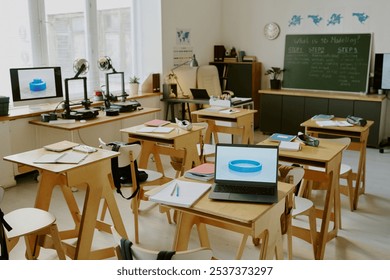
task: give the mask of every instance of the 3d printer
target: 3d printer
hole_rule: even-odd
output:
[[[122,112],[129,112],[137,110],[140,105],[140,103],[136,101],[126,101],[126,97],[129,95],[125,91],[124,76],[124,72],[118,72],[113,68],[112,63],[110,57],[104,56],[98,60],[98,68],[103,71],[112,69],[112,72],[106,73],[105,78],[105,90],[104,99],[106,114],[115,114],[115,111]],[[114,76],[119,76],[120,80],[120,87],[121,85],[120,91],[121,91],[119,96],[114,96],[110,91],[110,78]],[[120,97],[120,101],[118,103],[118,97]]]
[[[68,119],[74,119],[78,120],[85,119],[91,119],[96,117],[99,113],[99,109],[94,108],[90,108],[91,102],[88,98],[87,91],[87,77],[80,77],[80,75],[88,73],[89,65],[87,59],[76,59],[73,65],[73,68],[76,74],[73,78],[68,78],[64,80],[65,84],[65,92],[64,111],[61,118]],[[69,83],[73,81],[77,81],[80,80],[83,82],[83,87],[84,99],[78,103],[74,103],[70,104],[69,93]],[[76,106],[81,105],[85,108],[76,110],[71,110],[71,106]]]

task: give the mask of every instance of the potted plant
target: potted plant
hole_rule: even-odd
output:
[[[138,93],[139,88],[140,78],[134,75],[135,76],[130,77],[129,81],[130,85],[130,95],[137,95]]]
[[[270,75],[270,83],[271,89],[280,89],[281,87],[281,82],[280,78],[284,70],[278,67],[272,67],[266,71],[265,74],[266,75]]]

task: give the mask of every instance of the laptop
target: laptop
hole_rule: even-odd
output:
[[[210,98],[210,97],[206,89],[191,88],[190,90],[192,94],[194,99],[205,99],[209,100]]]
[[[278,201],[277,181],[278,175],[278,157],[279,151],[278,146],[264,145],[225,144],[217,144],[215,158],[215,182],[209,195],[209,199],[220,200],[248,202],[261,203],[274,203]]]

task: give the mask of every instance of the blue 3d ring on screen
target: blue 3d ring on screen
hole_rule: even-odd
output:
[[[260,162],[252,160],[233,160],[228,163],[228,165],[229,169],[233,171],[245,173],[257,172],[262,170],[262,165]]]

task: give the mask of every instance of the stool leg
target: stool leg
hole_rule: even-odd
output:
[[[64,251],[62,246],[61,241],[59,234],[57,225],[56,224],[52,224],[50,227],[50,233],[52,237],[53,241],[54,248],[56,249],[58,256],[60,260],[64,260],[66,259]]]

